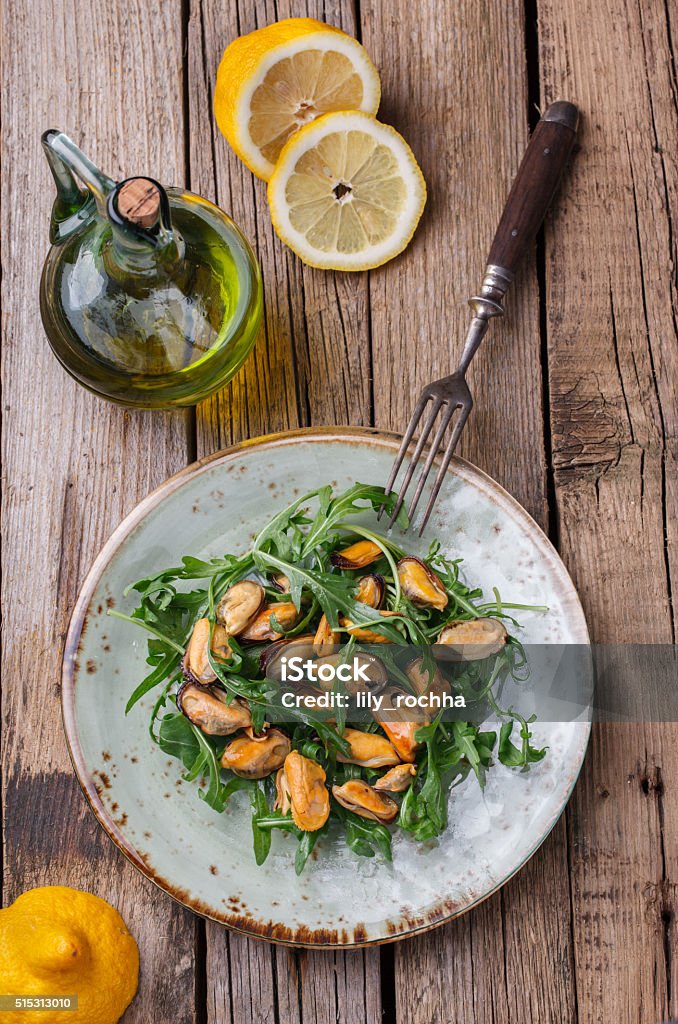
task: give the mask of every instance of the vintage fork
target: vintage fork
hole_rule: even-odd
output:
[[[488,328],[491,318],[505,314],[502,303],[520,261],[535,237],[550,204],[573,145],[578,123],[578,109],[567,101],[555,101],[548,109],[535,128],[514,181],[491,247],[480,293],[469,300],[473,313],[459,365],[453,374],[433,382],[423,389],[416,404],[386,486],[386,495],[390,494],[420,421],[424,421],[389,522],[392,526],[401,508],[419,460],[439,415],[440,419],[408,511],[411,522],[432,467],[455,412],[459,412],[443,455],[420,527],[420,536],[425,528],[464,426],[472,408],[473,400],[465,378],[466,371]]]

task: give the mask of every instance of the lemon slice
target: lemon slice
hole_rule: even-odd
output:
[[[379,122],[371,115],[353,111],[326,114],[295,134],[284,147],[268,186],[268,197],[273,224],[279,236],[304,262],[318,268],[356,271],[378,267],[395,256],[407,246],[421,217],[426,199],[426,184],[411,149],[394,129]]]
[[[376,113],[381,98],[378,73],[362,45],[339,29],[309,18],[289,18],[235,39],[225,51],[218,70],[214,101],[215,116],[220,129],[243,162],[259,177],[268,180],[284,144],[294,133],[317,117],[331,111],[353,109]]]

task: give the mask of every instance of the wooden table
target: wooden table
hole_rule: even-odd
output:
[[[539,107],[558,97],[576,100],[584,111],[579,153],[556,206],[508,301],[508,316],[482,348],[471,373],[477,402],[461,451],[516,495],[556,543],[580,591],[595,641],[673,642],[678,568],[676,437],[678,349],[676,280],[677,86],[672,34],[678,31],[678,10],[672,0],[304,0],[145,0],[4,0],[2,271],[4,462],[2,777],[4,902],[36,884],[64,883],[98,892],[118,906],[141,944],[142,984],[125,1024],[205,1022],[224,1024],[393,1024],[653,1023],[678,1014],[675,901],[678,883],[678,749],[675,726],[639,724],[595,728],[586,764],[568,809],[539,853],[503,890],[470,914],[413,941],[353,953],[296,952],[233,935],[184,911],[134,870],[105,838],[85,804],[67,758],[59,711],[59,663],[68,618],[84,574],[110,531],[143,495],[188,462],[244,437],[310,424],[355,424],[403,430],[416,389],[452,366],[467,318],[465,299],[477,288],[491,235]],[[262,262],[266,295],[265,325],[256,352],[227,391],[192,411],[156,414],[119,410],[88,395],[61,372],[43,337],[36,298],[53,192],[38,137],[50,125],[66,129],[115,178],[143,172],[214,198],[245,229]],[[236,160],[213,125],[211,99],[219,54],[234,35],[290,14],[321,17],[361,37],[383,75],[382,119],[399,127],[418,155],[431,192],[425,218],[407,254],[379,271],[351,276],[309,270],[280,245],[271,228],[263,186]]]

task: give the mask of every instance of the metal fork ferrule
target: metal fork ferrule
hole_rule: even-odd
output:
[[[514,278],[514,273],[506,268],[492,264],[488,264],[485,270],[485,274],[481,288],[480,293],[484,298],[488,298],[500,303],[507,291]]]
[[[509,270],[489,263],[486,268],[485,274],[479,295],[472,296],[468,301],[476,316],[484,320],[488,320],[493,317],[504,315],[502,300],[514,276]]]
[[[504,311],[503,307],[500,303],[481,295],[470,297],[467,304],[473,309],[476,317],[483,320],[488,320],[493,317],[498,316],[504,316]]]

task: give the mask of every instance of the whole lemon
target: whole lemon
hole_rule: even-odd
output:
[[[0,995],[45,996],[78,995],[78,1009],[65,1014],[61,1009],[3,1011],[1,1015],[3,1024],[35,1024],[38,1018],[42,1024],[76,1024],[116,1024],[135,995],[138,984],[139,957],[137,944],[116,909],[95,895],[61,886],[50,886],[30,890],[21,895],[13,904],[0,912]]]

